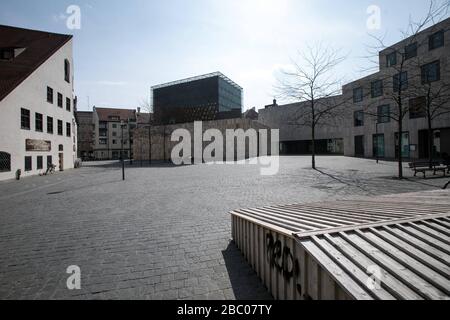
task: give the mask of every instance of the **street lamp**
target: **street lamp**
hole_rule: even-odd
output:
[[[121,153],[122,171],[122,176],[124,182],[125,180],[125,170],[124,153],[124,128],[126,125],[122,119],[121,122]]]

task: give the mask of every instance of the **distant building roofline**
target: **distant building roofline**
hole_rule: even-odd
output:
[[[240,91],[244,89],[222,73],[220,72],[214,72],[207,74],[193,77],[175,81],[158,85],[151,87],[152,90],[159,89],[176,85],[192,82],[204,79],[206,79],[214,77],[218,77],[224,80],[230,84],[240,89]]]

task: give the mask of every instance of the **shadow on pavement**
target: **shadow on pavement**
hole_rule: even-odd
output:
[[[234,295],[237,300],[272,300],[273,298],[264,286],[256,274],[245,260],[233,241],[231,241],[226,250],[222,251],[222,253],[231,283]]]

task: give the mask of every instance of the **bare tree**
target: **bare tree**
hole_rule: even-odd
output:
[[[443,97],[444,90],[430,90],[432,84],[423,80],[423,75],[421,71],[422,62],[420,57],[417,52],[424,44],[428,45],[428,37],[421,37],[420,34],[425,28],[431,24],[435,24],[442,20],[447,14],[449,6],[449,0],[438,2],[431,0],[428,11],[423,19],[415,21],[411,18],[408,25],[402,33],[403,40],[401,46],[397,46],[390,48],[384,43],[384,37],[379,37],[375,35],[371,35],[377,44],[368,47],[369,55],[378,59],[380,51],[386,58],[385,63],[387,68],[378,79],[378,81],[372,83],[370,88],[366,89],[367,95],[371,96],[373,102],[366,105],[364,109],[364,113],[377,119],[377,123],[387,120],[396,122],[398,131],[397,135],[398,147],[398,175],[399,179],[403,179],[403,156],[402,151],[403,123],[405,118],[411,110],[410,101],[417,97],[418,92],[425,90],[427,94],[427,108],[430,108],[429,117],[430,121],[442,115],[444,110]],[[394,106],[388,112],[380,113],[380,99],[387,101],[393,102]],[[374,110],[374,104],[378,104],[376,110]],[[381,97],[376,100],[372,98]],[[446,85],[441,84],[443,88]]]
[[[146,122],[145,127],[147,127],[148,131],[149,148],[148,152],[149,162],[151,165],[152,161],[152,146],[151,135],[152,119],[153,109],[152,105],[150,101],[146,99],[142,99],[140,105],[141,110],[146,111],[144,112],[148,114],[147,124]]]
[[[312,149],[312,168],[316,170],[316,129],[321,126],[329,125],[342,115],[344,103],[340,95],[342,88],[341,83],[335,73],[336,67],[345,60],[345,56],[341,55],[339,51],[319,44],[312,46],[308,46],[304,52],[299,52],[299,60],[292,60],[292,70],[282,70],[275,89],[279,98],[295,102],[299,102],[298,109],[291,119],[290,124],[297,126],[304,126],[311,129]]]

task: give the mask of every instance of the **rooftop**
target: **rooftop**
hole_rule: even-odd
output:
[[[136,120],[136,110],[128,109],[104,108],[100,108],[94,107],[94,112],[96,112],[100,121],[121,121]],[[119,120],[112,120],[111,117],[118,117]]]
[[[224,80],[230,84],[240,89],[240,91],[244,89],[241,87],[233,81],[220,72],[215,72],[213,73],[207,74],[193,77],[185,79],[175,81],[167,83],[154,86],[151,88],[152,90],[159,89],[176,85],[192,82],[205,79],[216,77],[218,77]]]

